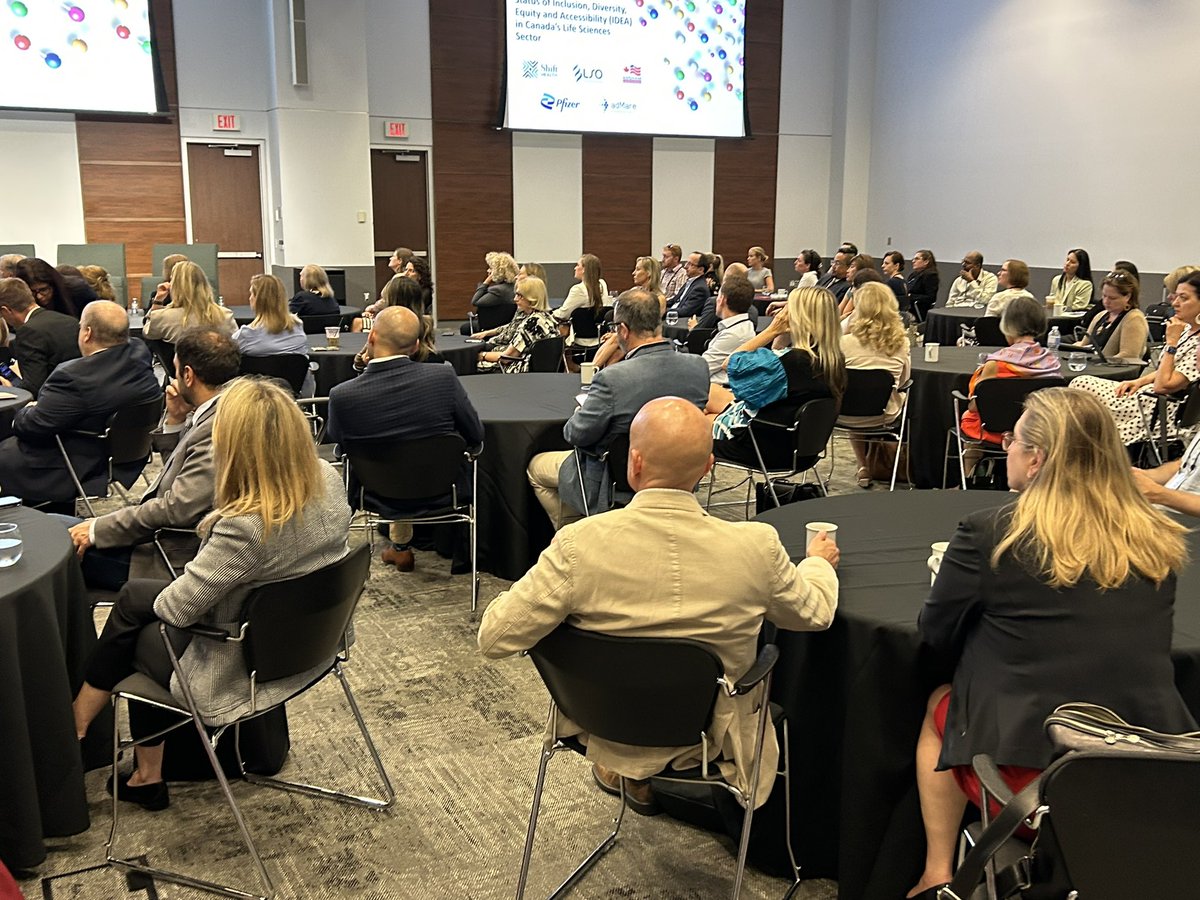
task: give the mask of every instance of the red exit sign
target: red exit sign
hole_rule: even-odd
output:
[[[240,131],[240,117],[236,114],[214,114],[213,119],[213,130],[218,131]]]
[[[385,137],[396,139],[404,139],[408,137],[408,126],[406,121],[385,121]]]

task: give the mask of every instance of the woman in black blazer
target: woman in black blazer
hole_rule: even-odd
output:
[[[931,251],[923,248],[914,254],[911,265],[911,271],[906,280],[907,291],[913,313],[919,321],[924,321],[929,309],[933,307],[937,299],[940,282],[936,261]]]
[[[1009,482],[1021,495],[1014,504],[968,515],[951,540],[918,624],[923,642],[955,669],[952,686],[942,685],[931,696],[917,746],[917,780],[927,841],[926,870],[908,897],[932,897],[951,877],[958,829],[969,796],[978,803],[979,789],[969,768],[974,754],[989,753],[1014,791],[1029,783],[1052,761],[1053,749],[1043,732],[1043,720],[1061,703],[1084,700],[1109,707],[1131,722],[1169,732],[1189,731],[1197,727],[1175,686],[1170,652],[1176,576],[1185,561],[1184,526],[1151,507],[1138,493],[1110,411],[1090,393],[1052,387],[1030,395],[1012,433],[1005,434]]]

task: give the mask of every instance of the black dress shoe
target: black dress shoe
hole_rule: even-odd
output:
[[[132,775],[119,775],[119,799],[136,804],[150,811],[160,811],[168,807],[170,802],[168,788],[165,781],[141,786],[130,786],[128,783]],[[109,794],[113,795],[113,776],[110,776],[106,784],[106,789]]]

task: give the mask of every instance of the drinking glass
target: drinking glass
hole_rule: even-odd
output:
[[[1068,367],[1069,371],[1077,373],[1085,371],[1087,367],[1087,359],[1086,354],[1077,352],[1071,352],[1068,356]]]
[[[324,329],[327,345],[331,349],[339,349],[340,345],[340,329],[336,326],[329,326]]]
[[[10,523],[0,523],[0,568],[6,568],[14,565],[21,558],[23,550],[23,543],[21,533],[18,525]]]
[[[666,313],[666,324],[669,326],[673,326],[677,325],[679,318],[677,311],[672,310]]]

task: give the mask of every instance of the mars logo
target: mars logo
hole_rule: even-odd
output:
[[[561,112],[578,108],[582,102],[565,98],[557,98],[548,93],[544,93],[541,98],[540,105],[547,110],[557,110]]]
[[[642,80],[641,77],[642,72],[640,66],[633,65],[629,65],[623,68],[623,83],[636,84],[640,84]]]
[[[576,82],[583,80],[593,80],[598,81],[603,79],[603,70],[598,68],[589,69],[585,69],[578,65],[573,66],[573,72]]]

